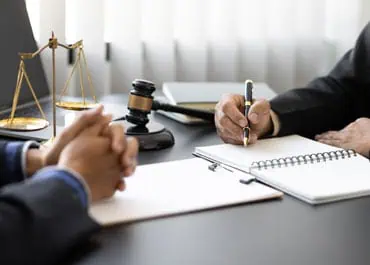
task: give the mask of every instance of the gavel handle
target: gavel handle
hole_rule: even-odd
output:
[[[214,113],[210,111],[193,109],[191,108],[177,106],[165,103],[161,103],[153,99],[152,110],[156,111],[157,110],[161,110],[171,112],[178,113],[202,119],[210,122],[214,122]]]

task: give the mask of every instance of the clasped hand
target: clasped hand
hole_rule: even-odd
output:
[[[82,176],[90,189],[91,196],[93,201],[112,196],[116,190],[125,190],[125,183],[123,178],[132,175],[136,167],[136,159],[138,151],[138,144],[136,138],[128,138],[126,139],[123,126],[116,124],[108,125],[111,121],[111,115],[102,115],[103,107],[101,106],[96,109],[84,112],[72,125],[67,128],[58,136],[50,147],[45,149],[35,150],[28,155],[28,161],[37,161],[38,167],[32,166],[36,163],[26,163],[30,166],[27,174],[31,175],[37,170],[44,166],[55,165],[72,170]]]

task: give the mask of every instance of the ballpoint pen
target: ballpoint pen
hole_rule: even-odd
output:
[[[250,108],[252,104],[252,95],[253,85],[253,81],[249,80],[246,80],[245,83],[245,91],[244,95],[245,99],[245,116],[248,120],[248,115]],[[248,144],[250,133],[250,127],[248,126],[243,128],[244,136],[243,143],[244,141],[244,146],[247,146]]]

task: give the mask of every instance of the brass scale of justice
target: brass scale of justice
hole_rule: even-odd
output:
[[[67,45],[59,43],[53,32],[51,37],[46,45],[33,53],[19,53],[20,61],[16,84],[10,116],[6,119],[0,120],[0,128],[8,130],[19,131],[35,131],[43,129],[50,125],[41,106],[26,71],[26,66],[25,61],[30,60],[41,54],[45,49],[50,48],[52,51],[52,96],[53,118],[53,135],[45,145],[49,145],[53,141],[56,136],[56,107],[70,110],[79,111],[94,108],[98,105],[94,91],[94,88],[83,48],[83,41],[81,40],[71,45]],[[179,113],[203,119],[210,122],[214,122],[214,113],[210,111],[195,109],[163,103],[154,100],[152,94],[155,90],[154,83],[146,80],[136,79],[132,84],[134,88],[130,93],[129,103],[128,104],[129,114],[124,117],[116,120],[125,120],[132,125],[127,126],[126,134],[133,135],[139,139],[140,145],[140,150],[156,150],[168,147],[174,145],[174,138],[171,132],[161,125],[155,122],[149,122],[147,115],[153,110],[161,110]],[[76,60],[68,78],[61,93],[58,101],[56,101],[56,71],[55,54],[58,47],[70,50],[78,49]],[[24,79],[31,92],[35,102],[41,114],[42,118],[30,117],[15,117],[15,114],[22,85]],[[82,102],[61,101],[65,94],[77,67],[79,74]],[[94,102],[87,102],[85,97],[84,78],[81,60],[85,69],[90,90]]]
[[[53,117],[53,134],[51,140],[53,140],[56,136],[56,107],[70,110],[79,111],[94,108],[98,105],[96,98],[90,72],[89,72],[85,55],[83,48],[83,41],[81,40],[71,45],[67,45],[59,43],[53,32],[48,44],[33,53],[19,53],[20,61],[14,95],[13,97],[12,108],[9,118],[0,120],[0,128],[15,131],[34,131],[43,129],[49,126],[49,123],[41,106],[26,71],[26,66],[25,61],[30,60],[41,54],[45,49],[50,48],[52,51],[52,95]],[[77,56],[75,62],[68,78],[61,93],[58,101],[56,101],[56,70],[55,55],[57,47],[61,47],[68,50],[78,50]],[[29,88],[36,104],[41,114],[42,118],[28,117],[15,117],[15,114],[22,85],[24,80]],[[67,91],[71,80],[78,66],[81,94],[82,98],[82,102],[61,101]],[[93,102],[87,102],[86,99],[85,94],[83,69],[85,69],[90,90]],[[81,59],[83,61],[83,68],[81,63]]]

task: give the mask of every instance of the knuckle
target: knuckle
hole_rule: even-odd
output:
[[[235,110],[244,108],[244,98],[242,95],[232,94],[224,94],[222,97],[222,98],[217,109],[229,115],[233,115]]]
[[[223,141],[224,139],[225,137],[226,139],[227,134],[225,130],[223,129],[217,129],[217,133]]]
[[[252,109],[257,112],[266,112],[270,110],[270,105],[269,101],[268,101],[265,99],[259,99],[261,100],[257,100],[256,103],[252,105]]]
[[[271,108],[271,106],[269,101],[265,99],[263,99],[262,102],[263,106],[264,104],[264,109],[265,111],[269,111]]]
[[[358,125],[358,123],[362,123],[366,121],[367,119],[362,117],[355,120],[357,121],[355,121]]]
[[[269,101],[263,98],[261,99],[259,99],[259,101],[262,105],[269,106],[270,105]]]
[[[220,109],[216,109],[215,114],[215,122],[216,126],[219,125],[220,120],[221,120],[224,115],[224,114]]]
[[[228,113],[232,107],[232,102],[230,101],[225,101],[222,105],[221,109],[223,112],[224,113]]]
[[[218,113],[216,112],[222,108],[222,101],[219,101],[215,106],[216,113]]]

